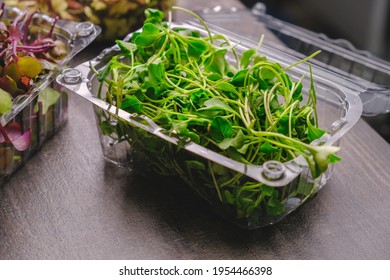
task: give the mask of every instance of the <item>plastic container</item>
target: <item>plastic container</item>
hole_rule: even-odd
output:
[[[88,22],[79,23],[61,20],[58,20],[53,31],[53,37],[57,40],[62,41],[66,47],[66,56],[56,63],[53,69],[46,74],[39,76],[27,94],[17,96],[13,99],[12,110],[0,116],[1,139],[0,146],[0,185],[6,182],[12,175],[17,170],[44,144],[46,140],[56,132],[67,121],[68,98],[68,94],[58,92],[53,86],[53,80],[68,64],[74,56],[92,42],[100,32],[100,28]],[[32,22],[29,26],[31,31],[30,35],[39,36],[45,36],[49,31],[53,23],[54,19],[46,15],[36,13],[34,16]],[[14,7],[6,7],[2,18],[12,22],[22,11]],[[21,149],[17,147],[17,141],[9,141],[10,138],[18,137],[27,143],[28,146]]]
[[[315,51],[321,50],[320,54],[314,58],[313,62],[328,70],[331,73],[349,81],[353,90],[360,96],[363,104],[363,116],[373,116],[385,113],[390,112],[390,62],[376,57],[367,51],[357,49],[348,41],[344,39],[332,39],[321,33],[316,33],[298,26],[283,21],[266,14],[266,6],[262,3],[258,3],[252,7],[252,13],[257,19],[270,32],[280,40],[281,44],[273,44],[273,46],[285,52],[297,55],[301,54],[305,56],[309,55]]]
[[[16,6],[21,9],[29,8],[40,11],[53,17],[58,16],[63,19],[80,22],[89,21],[102,28],[102,32],[96,40],[110,42],[118,38],[123,37],[129,33],[141,27],[145,17],[144,13],[145,9],[150,8],[158,9],[166,11],[174,4],[174,0],[133,0],[109,1],[81,0],[67,1],[60,7],[50,1],[32,0],[4,0],[6,4]]]
[[[272,38],[272,40],[265,40],[264,44],[283,52],[298,57],[305,57],[320,49],[321,53],[312,60],[312,63],[316,64],[329,71],[331,75],[336,75],[350,82],[350,86],[354,92],[359,95],[362,100],[363,106],[363,116],[373,116],[385,113],[390,112],[390,62],[379,58],[373,55],[368,51],[356,49],[347,39],[332,39],[321,33],[317,33],[281,20],[274,17],[266,13],[267,9],[265,4],[258,2],[252,7],[250,15],[247,9],[217,6],[212,9],[204,9],[198,13],[208,22],[217,26],[234,25],[239,26],[244,18],[253,17],[252,21],[256,23],[260,29],[251,39],[256,40],[260,39],[261,32],[267,32],[267,36]]]
[[[325,185],[332,172],[332,167],[314,180],[304,158],[300,156],[288,162],[268,161],[261,165],[245,164],[203,147],[191,141],[184,142],[173,133],[167,133],[150,119],[142,115],[131,114],[112,105],[97,97],[99,83],[95,74],[90,68],[90,62],[97,70],[104,69],[111,57],[118,53],[118,47],[114,46],[105,50],[97,57],[72,69],[65,70],[56,80],[66,92],[74,92],[90,101],[94,105],[103,153],[107,160],[121,166],[127,166],[133,173],[138,171],[147,176],[158,174],[166,176],[179,177],[198,194],[210,203],[212,209],[228,220],[244,228],[253,229],[272,224],[280,220],[311,197]],[[316,84],[319,120],[319,126],[328,132],[312,145],[320,144],[338,146],[342,137],[359,120],[362,110],[361,99],[351,89],[348,81],[340,80],[325,69],[314,67],[315,83]],[[211,32],[226,34],[235,45],[236,51],[240,54],[249,48],[256,49],[257,44],[230,32],[213,27]],[[288,65],[299,60],[296,56],[282,53],[265,45],[261,49],[261,54],[267,56],[269,60],[277,61],[284,65]],[[248,216],[243,209],[251,194],[242,188],[245,184],[256,187],[263,199]],[[208,36],[199,24],[190,23],[172,23],[171,28],[177,27],[198,30],[203,36]],[[309,70],[306,64],[291,69],[289,73],[296,80]],[[240,188],[240,205],[236,205],[226,191],[233,192],[233,187]],[[309,88],[310,82],[308,75],[303,80],[304,88]],[[124,132],[124,136],[118,137],[117,128]],[[156,146],[147,145],[151,140]],[[277,205],[278,211],[273,211]],[[232,182],[230,186],[227,182]]]

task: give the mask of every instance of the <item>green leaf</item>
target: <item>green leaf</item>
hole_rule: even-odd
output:
[[[222,49],[217,51],[205,61],[205,69],[208,71],[220,74],[223,76],[225,73],[227,66],[227,62],[225,58],[225,55],[227,51],[226,49]]]
[[[134,42],[137,46],[144,47],[148,47],[152,45],[155,41],[161,34],[161,30],[158,27],[151,23],[145,23],[142,29],[142,32],[135,38]]]
[[[100,82],[104,81],[109,74],[112,68],[112,59],[104,68],[99,74],[98,77],[98,81]]]
[[[187,130],[187,133],[185,135],[191,139],[191,141],[193,141],[195,143],[200,144],[200,136],[196,133],[192,131]]]
[[[301,83],[299,83],[297,87],[293,93],[293,99],[296,100],[302,101],[303,99],[302,94],[303,84]]]
[[[144,14],[145,14],[146,20],[145,22],[152,22],[157,23],[162,22],[162,21],[164,17],[164,13],[160,10],[152,8],[146,8]]]
[[[11,97],[9,93],[0,88],[0,114],[4,114],[8,112],[12,109],[12,101]]]
[[[227,190],[224,190],[224,196],[226,200],[227,203],[233,205],[235,200],[234,196]]]
[[[234,112],[234,110],[228,105],[227,105],[223,99],[216,97],[203,102],[205,107],[200,108],[199,110],[222,110],[230,112]]]
[[[138,99],[138,98],[132,95],[127,95],[122,101],[121,109],[123,109],[131,113],[141,113],[142,111],[142,104]]]
[[[245,78],[248,72],[248,70],[239,70],[232,79],[230,83],[235,86],[238,87],[243,87],[245,82]]]
[[[246,215],[250,215],[256,207],[256,206],[255,202],[251,199],[246,197],[240,197],[239,199],[240,205],[242,209],[246,214]]]
[[[246,158],[242,156],[244,155],[236,150],[238,149],[232,149],[230,148],[226,150],[227,152],[228,157],[230,157],[230,158],[243,163],[250,164]],[[245,144],[243,147],[246,146]]]
[[[278,196],[278,192],[275,188],[265,185],[264,184],[261,188],[261,192],[263,195],[264,196],[272,197],[277,198]]]
[[[226,138],[221,141],[218,145],[221,149],[225,150],[231,147],[238,149],[242,148],[245,142],[245,136],[242,131],[240,129],[234,138]]]
[[[237,89],[236,91],[236,87],[231,84],[227,82],[217,82],[215,85],[216,88],[225,91],[232,93],[238,94]]]
[[[1,70],[2,70],[1,72],[2,76],[8,76],[12,78],[15,82],[18,82],[21,78],[22,73],[21,73],[17,63],[13,62],[10,63],[5,65]]]
[[[340,161],[341,161],[341,157],[338,156],[334,154],[330,155],[328,157],[328,163],[330,164],[334,164]]]
[[[266,67],[261,67],[260,70],[259,74],[261,79],[264,80],[271,80],[275,78],[275,73],[273,71]]]
[[[206,42],[200,39],[193,38],[189,38],[191,39],[188,39],[188,55],[197,59],[199,59],[202,54],[208,49],[208,46]]]
[[[268,84],[262,79],[259,77],[258,79],[259,85],[259,89],[262,90],[266,90],[268,88]]]
[[[308,132],[307,136],[310,142],[314,141],[314,140],[319,138],[323,136],[326,132],[327,131],[317,128],[310,124],[308,124]]]
[[[267,202],[266,207],[266,209],[268,214],[273,216],[277,216],[283,213],[284,211],[284,204],[278,199],[272,198]]]
[[[38,102],[42,103],[41,104],[41,114],[44,115],[46,114],[50,106],[55,105],[58,100],[60,96],[60,93],[52,88],[51,87],[47,87],[39,94],[38,98]]]
[[[135,52],[137,50],[137,46],[134,44],[130,42],[128,42],[121,40],[117,40],[115,41],[119,48],[124,51],[131,53]]]
[[[243,52],[240,60],[240,64],[242,68],[246,69],[249,65],[251,62],[253,57],[256,52],[254,49],[249,49]]]
[[[248,144],[244,144],[241,148],[237,149],[237,153],[238,152],[241,154],[245,155],[250,145]]]
[[[267,154],[268,153],[275,152],[279,151],[279,149],[273,146],[267,141],[263,143],[260,147],[260,151]]]
[[[211,136],[215,141],[220,142],[226,138],[228,138],[232,136],[233,132],[232,124],[227,120],[224,117],[216,116],[211,123],[210,128],[210,134]]]
[[[289,124],[290,120],[289,116],[283,116],[283,117],[279,119],[277,131],[282,134],[287,135],[288,135],[289,131]],[[291,119],[291,124],[292,130],[295,126],[296,122],[296,116],[292,116]]]
[[[173,120],[171,123],[172,127],[177,133],[182,134],[183,134],[185,130],[189,130],[187,129],[188,123],[186,122]]]
[[[163,63],[161,62],[159,63],[153,63],[148,65],[148,74],[150,81],[153,86],[159,86],[161,83],[165,78],[165,67]]]
[[[199,106],[203,106],[203,101],[207,99],[208,97],[207,93],[203,90],[199,89],[201,90],[196,91],[192,93],[191,94],[190,98],[193,103]]]
[[[213,73],[209,75],[208,74],[207,78],[212,81],[217,81],[221,79],[222,79],[222,75],[217,73]]]

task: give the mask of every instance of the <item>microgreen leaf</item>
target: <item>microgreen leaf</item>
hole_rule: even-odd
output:
[[[212,73],[206,77],[208,78],[208,79],[212,81],[217,81],[221,79],[222,79],[222,75],[218,73]]]
[[[242,148],[245,142],[245,137],[242,131],[240,129],[234,138],[226,138],[221,141],[221,142],[217,144],[222,150],[225,150],[231,147],[238,149]]]
[[[142,31],[135,39],[135,44],[142,47],[148,47],[152,45],[159,36],[161,36],[161,31],[158,27],[151,23],[147,23],[143,26]]]
[[[223,191],[226,200],[228,204],[234,204],[234,202],[235,200],[233,195],[228,190],[224,190],[224,193]]]
[[[197,105],[202,106],[204,105],[204,101],[207,100],[208,96],[206,92],[203,90],[199,90],[192,93],[190,98],[194,105],[195,104],[199,104]]]
[[[297,87],[293,93],[293,99],[296,100],[302,101],[303,99],[302,94],[303,84],[300,82]]]
[[[159,86],[164,79],[165,72],[165,68],[164,63],[160,62],[161,63],[153,63],[148,65],[148,73],[150,81],[153,86]]]
[[[234,110],[221,98],[216,97],[208,100],[204,102],[204,105],[205,107],[198,109],[201,110],[223,110],[229,112],[234,112]]]
[[[199,59],[202,54],[208,49],[207,43],[202,40],[194,38],[190,38],[188,41],[188,55],[197,59]]]
[[[269,187],[271,186],[263,185],[261,188],[261,192],[263,196],[268,197],[272,197],[276,198],[278,195],[277,189],[276,191],[275,188]]]
[[[241,70],[237,72],[230,82],[233,86],[238,87],[243,87],[245,82],[246,74],[247,76],[248,71],[246,68],[245,70]]]
[[[37,106],[35,109],[36,113],[38,109],[38,104],[41,104],[40,109],[41,107],[41,114],[44,115],[46,114],[50,106],[56,104],[60,96],[60,93],[52,88],[51,87],[47,87],[43,90],[42,90],[38,97],[38,101]]]
[[[233,129],[231,123],[223,117],[219,116],[215,117],[211,123],[210,128],[210,134],[211,136],[215,141],[220,142],[227,138],[231,137],[233,133]]]
[[[264,80],[271,80],[275,78],[275,73],[267,67],[261,67],[260,70],[259,74],[261,79]]]
[[[12,101],[11,97],[9,93],[0,88],[0,114],[4,114],[10,111],[12,107]]]
[[[227,62],[225,58],[225,55],[227,51],[226,49],[216,50],[206,61],[205,64],[205,69],[208,71],[220,74],[223,76],[225,73],[227,65]]]
[[[334,154],[332,154],[328,156],[328,163],[330,164],[334,164],[340,161],[341,161],[341,157],[338,156]]]
[[[137,46],[134,44],[130,42],[128,42],[121,40],[117,40],[115,41],[117,45],[118,45],[121,50],[131,53],[136,51],[137,50]]]
[[[280,151],[278,150],[280,149],[273,146],[267,141],[265,141],[260,147],[260,151],[262,151],[264,153],[268,153]]]
[[[217,82],[215,85],[216,88],[219,89],[220,89],[227,92],[238,94],[237,89],[236,91],[236,87],[235,87],[231,84],[227,82],[223,82],[223,81],[221,82]]]
[[[200,144],[200,136],[198,134],[187,129],[188,130],[186,130],[184,135],[190,138],[191,140],[192,141],[197,144]]]
[[[157,9],[150,8],[146,8],[144,13],[146,18],[145,22],[160,23],[164,17],[164,13],[161,11]]]
[[[267,212],[268,213],[272,216],[277,216],[283,213],[284,211],[284,204],[281,203],[279,199],[273,198],[272,198],[267,202],[266,206]]]
[[[315,127],[311,125],[308,125],[307,130],[308,128],[307,138],[308,136],[309,141],[314,141],[314,140],[319,138],[323,136],[326,132],[326,131]]]
[[[253,49],[249,49],[245,51],[242,54],[240,61],[240,66],[244,69],[246,69],[248,67],[252,60],[254,55],[257,52]]]
[[[131,113],[141,113],[142,111],[142,104],[138,99],[137,97],[131,95],[127,95],[122,101],[122,104],[121,109],[123,109]]]

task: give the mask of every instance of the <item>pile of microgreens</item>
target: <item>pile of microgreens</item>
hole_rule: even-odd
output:
[[[54,39],[53,32],[57,19],[54,20],[49,31],[43,36],[38,35],[40,31],[36,30],[32,31],[32,26],[33,18],[37,11],[33,12],[26,10],[20,13],[11,21],[8,19],[3,19],[5,11],[3,2],[0,7],[0,108],[0,116],[9,113],[12,109],[14,99],[22,95],[29,94],[37,78],[53,69],[58,61],[62,59],[66,54],[66,47],[63,42]],[[16,123],[9,123],[6,127],[0,126],[0,143],[7,142],[11,143],[17,150],[23,151],[29,146],[30,138],[29,131],[22,133],[21,125]]]
[[[239,56],[234,45],[224,34],[212,34],[207,26],[199,16],[182,8],[174,7],[174,9],[185,11],[199,19],[208,35],[202,37],[199,31],[188,28],[171,28],[169,23],[163,21],[164,15],[161,11],[148,9],[142,31],[134,33],[129,42],[121,40],[116,41],[121,51],[118,55],[113,56],[105,68],[97,74],[100,81],[108,86],[104,96],[105,100],[128,112],[145,115],[163,128],[212,150],[244,163],[249,164],[260,165],[269,160],[286,162],[301,155],[305,158],[313,177],[317,178],[327,170],[329,164],[340,160],[335,154],[339,149],[332,146],[312,146],[311,142],[323,136],[326,132],[317,127],[316,95],[311,68],[310,73],[311,86],[308,90],[309,97],[303,105],[303,77],[294,82],[288,73],[289,69],[314,57],[316,53],[285,68],[259,54],[259,49],[247,49]],[[222,184],[213,177],[220,200],[226,200],[231,204],[244,202],[236,197],[244,193],[241,185],[237,184],[238,176]],[[244,215],[248,215],[265,197],[264,191],[266,187],[257,182],[249,188],[245,187],[251,202],[246,208]],[[218,189],[222,186],[238,185],[238,190],[226,188],[224,192]],[[280,214],[281,208],[279,203],[274,214]],[[102,128],[112,135],[105,123]],[[272,199],[277,198],[277,194],[271,192]],[[277,204],[273,201],[269,205],[268,209]],[[153,147],[140,147],[146,151]],[[263,193],[255,192],[263,187]],[[103,96],[100,90],[98,95]],[[159,157],[158,151],[155,157]]]

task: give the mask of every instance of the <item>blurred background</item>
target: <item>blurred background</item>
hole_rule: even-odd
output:
[[[363,50],[367,50],[379,58],[390,61],[390,0],[329,0],[325,1],[321,0],[264,0],[260,1],[252,0],[241,0],[248,8],[252,8],[257,2],[261,2],[265,4],[267,13],[279,19],[305,28],[318,33],[324,33],[329,37],[335,39],[342,38],[348,40],[357,48]],[[390,143],[390,113],[369,117],[363,117],[370,125]]]

